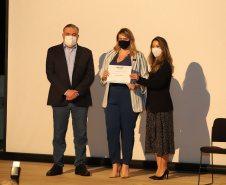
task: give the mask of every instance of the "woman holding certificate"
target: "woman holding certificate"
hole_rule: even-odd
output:
[[[122,28],[118,33],[116,37],[116,44],[113,50],[106,53],[102,68],[99,73],[102,85],[106,85],[106,89],[102,106],[105,110],[109,153],[112,164],[112,172],[110,176],[111,178],[118,177],[121,170],[121,177],[125,178],[129,177],[129,164],[132,158],[134,139],[134,130],[139,113],[145,108],[146,100],[144,87],[130,81],[130,73],[136,73],[146,79],[148,78],[147,63],[143,54],[136,49],[134,36],[130,30],[126,28]],[[120,163],[120,148],[122,149],[122,167]],[[120,145],[120,132],[121,134],[121,139],[122,147]]]
[[[151,43],[151,51],[149,56],[148,61],[151,67],[151,71],[149,75],[149,79],[144,78],[138,74],[134,73],[130,75],[131,79],[136,79],[138,84],[145,86],[147,86],[147,109],[146,130],[145,153],[155,153],[157,164],[157,170],[155,175],[150,177],[151,179],[158,180],[162,180],[166,176],[168,180],[168,175],[169,171],[167,167],[168,160],[169,158],[169,154],[174,154],[175,150],[174,145],[173,115],[173,106],[169,90],[171,81],[171,79],[174,68],[172,64],[172,60],[167,43],[164,38],[160,37],[155,37]]]

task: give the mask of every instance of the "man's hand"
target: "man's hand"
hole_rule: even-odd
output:
[[[68,90],[66,94],[66,100],[69,100],[70,101],[78,97],[78,91],[74,90]]]

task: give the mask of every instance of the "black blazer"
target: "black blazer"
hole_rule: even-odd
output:
[[[64,106],[68,105],[70,101],[67,101],[64,93],[69,89],[77,90],[79,92],[79,96],[75,99],[70,102],[74,103],[77,106],[87,106],[92,105],[91,93],[90,92],[90,87],[94,79],[95,74],[94,71],[94,67],[92,53],[89,49],[85,48],[78,45],[77,50],[74,67],[72,78],[72,86],[70,83],[67,65],[64,49],[62,44],[54,46],[48,49],[47,57],[46,62],[46,71],[47,77],[51,85],[50,86],[49,94],[47,104],[54,106]]]
[[[170,62],[164,61],[160,68],[159,69],[156,73],[150,73],[149,75],[149,79],[147,79],[140,77],[137,83],[147,87],[147,108],[152,112],[167,112],[173,110],[173,106],[172,101],[169,90],[171,81],[172,73],[171,67],[169,63]]]

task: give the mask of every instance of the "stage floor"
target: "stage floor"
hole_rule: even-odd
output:
[[[198,173],[189,173],[170,171],[169,178],[168,180],[155,181],[148,178],[149,176],[154,174],[154,171],[141,169],[130,169],[130,178],[126,179],[123,179],[119,177],[113,179],[108,177],[112,169],[103,166],[97,167],[92,166],[88,166],[89,171],[91,172],[92,176],[88,177],[84,177],[80,176],[74,174],[74,166],[71,164],[66,164],[64,168],[64,174],[58,176],[50,177],[46,177],[46,172],[52,167],[52,163],[27,162],[22,161],[21,164],[20,185],[74,185],[136,185],[163,184],[168,185],[197,185],[198,179]],[[4,180],[10,180],[10,172],[13,161],[0,160],[0,183]],[[214,174],[214,185],[226,185],[226,175],[218,174]],[[201,181],[200,185],[207,185],[211,184],[211,174],[201,174]]]

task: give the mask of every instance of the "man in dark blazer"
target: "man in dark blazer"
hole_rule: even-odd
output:
[[[74,137],[74,144],[76,156],[74,164],[76,166],[75,173],[76,174],[84,176],[91,176],[85,165],[86,155],[87,131],[87,120],[88,106],[92,105],[91,93],[90,92],[90,87],[94,79],[94,67],[92,53],[89,49],[79,46],[77,43],[79,35],[79,28],[72,24],[69,24],[64,27],[62,37],[63,35],[63,43],[52,47],[48,49],[46,64],[46,69],[47,77],[50,83],[49,95],[47,104],[52,106],[53,110],[54,127],[53,150],[53,156],[54,164],[52,168],[48,171],[46,175],[49,176],[59,175],[63,173],[63,168],[64,164],[63,159],[66,146],[65,137],[67,130],[69,116],[71,112]]]

